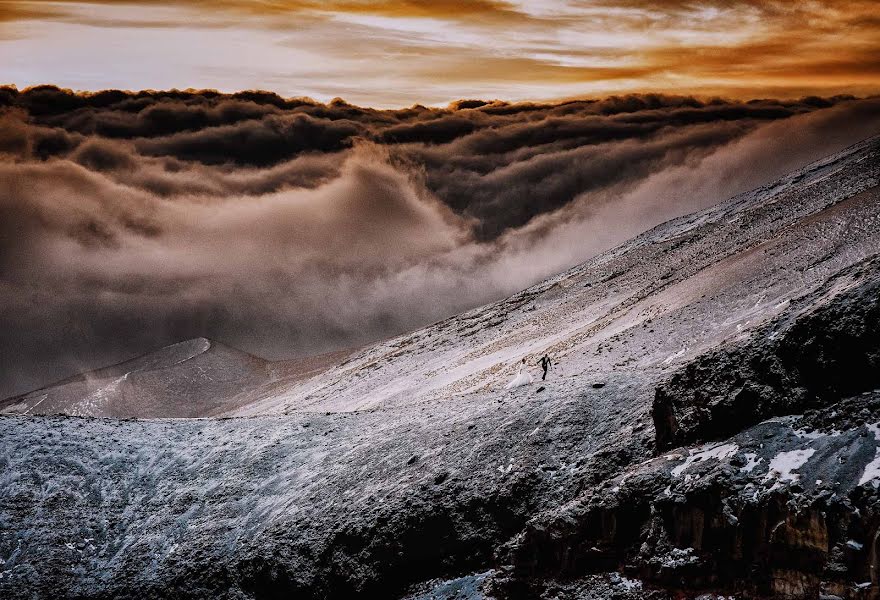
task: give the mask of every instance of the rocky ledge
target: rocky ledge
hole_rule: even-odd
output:
[[[880,257],[875,256],[854,264],[828,280],[822,287],[794,301],[782,316],[757,329],[743,342],[718,349],[699,357],[658,387],[653,405],[657,447],[661,449],[729,435],[761,419],[827,405],[842,398],[880,386]]]

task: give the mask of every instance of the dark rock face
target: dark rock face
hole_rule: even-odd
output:
[[[659,450],[703,440],[725,437],[767,417],[792,413],[829,404],[847,396],[880,386],[880,257],[875,256],[854,265],[831,279],[821,288],[795,301],[787,315],[755,331],[747,342],[711,352],[696,359],[657,388],[652,410]]]
[[[535,520],[500,553],[501,562],[508,565],[494,581],[500,595],[510,598],[534,598],[559,581],[577,580],[598,572],[619,569],[649,585],[660,589],[712,590],[745,598],[820,598],[820,594],[849,598],[877,598],[880,573],[880,493],[877,486],[880,439],[876,423],[880,420],[880,390],[855,397],[802,418],[763,423],[724,442],[645,462],[560,509]],[[824,427],[853,425],[851,414],[866,415],[872,425],[819,433],[803,429],[821,423]]]

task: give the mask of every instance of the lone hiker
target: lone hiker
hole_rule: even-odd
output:
[[[547,354],[545,353],[541,359],[536,363],[541,366],[543,370],[542,381],[545,380],[548,372],[548,368],[553,365],[552,364],[551,360]]]

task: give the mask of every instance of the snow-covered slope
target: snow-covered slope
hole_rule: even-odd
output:
[[[676,459],[656,459],[651,410],[657,390],[692,365],[729,364],[705,358],[745,344],[759,355],[770,337],[795,335],[799,324],[876,284],[880,235],[880,140],[870,140],[760,189],[655,228],[609,252],[503,301],[309,367],[277,365],[219,410],[246,418],[118,421],[92,418],[5,416],[0,427],[0,597],[39,597],[62,593],[68,597],[305,598],[400,597],[416,582],[476,574],[437,585],[479,597],[486,592],[509,598],[566,597],[555,576],[579,581],[569,597],[604,597],[594,590],[614,589],[615,597],[648,598],[640,584],[724,590],[754,566],[785,587],[832,563],[845,565],[827,575],[845,587],[867,571],[827,559],[837,551],[837,536],[809,538],[829,547],[791,563],[744,562],[743,571],[725,570],[707,559],[718,545],[710,538],[675,537],[675,531],[728,531],[682,525],[746,513],[710,511],[693,498],[720,503],[726,479],[694,479],[702,464],[743,466],[762,459],[746,476],[775,491],[755,501],[785,503],[800,492],[818,498],[816,486],[797,488],[794,474],[828,472],[834,461],[821,453],[842,451],[848,457],[839,494],[861,494],[862,515],[871,514],[875,442],[865,427],[880,422],[880,413],[866,403],[861,423],[838,422],[827,412],[828,427],[849,428],[843,437],[795,442],[790,424],[767,426],[713,446],[664,451]],[[504,390],[524,356],[532,366],[545,351],[557,361],[546,381]],[[654,520],[654,482],[683,502]],[[654,571],[638,550],[668,552],[672,566]],[[772,556],[794,554],[799,542],[794,534],[775,542]],[[672,384],[674,415],[695,419]],[[819,331],[803,340],[820,351],[831,337]],[[627,578],[589,579],[628,564]],[[757,404],[756,422],[786,404]],[[194,358],[146,373],[167,373],[200,359]],[[861,525],[872,537],[880,518]],[[107,379],[136,371],[127,367],[107,374]],[[842,400],[830,394],[818,398],[824,405]],[[759,453],[761,434],[775,438]],[[819,427],[819,416],[798,425]],[[771,461],[780,476],[766,477]]]
[[[492,399],[502,394],[506,383],[514,377],[524,356],[534,375],[541,373],[535,362],[547,351],[557,363],[550,373],[555,386],[583,388],[584,384],[634,372],[656,378],[721,342],[745,335],[747,331],[785,311],[791,300],[809,292],[838,270],[880,251],[877,146],[873,141],[811,165],[771,185],[721,203],[712,208],[664,224],[585,263],[500,302],[471,311],[417,331],[371,346],[315,377],[265,395],[263,399],[233,412],[236,416],[299,411],[345,411],[406,406],[414,402],[483,395]]]

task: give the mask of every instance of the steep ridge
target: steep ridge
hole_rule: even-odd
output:
[[[840,269],[880,250],[873,233],[878,227],[876,141],[809,166],[783,180],[686,217],[666,223],[586,263],[502,301],[367,348],[327,371],[233,413],[237,415],[271,414],[304,410],[350,410],[407,405],[418,399],[440,399],[501,390],[525,355],[533,363],[546,350],[558,360],[557,377],[589,376],[601,380],[622,369],[666,372],[726,340],[735,338],[784,311],[788,301],[816,287]]]
[[[697,526],[728,516],[699,506],[692,469],[717,465],[720,478],[751,454],[768,466],[778,454],[808,449],[786,441],[789,425],[737,433],[735,452],[712,446],[657,456],[651,412],[657,389],[705,355],[756,339],[773,324],[798,322],[857,293],[876,267],[880,170],[880,141],[873,139],[803,169],[774,184],[660,226],[577,267],[499,302],[357,351],[292,378],[257,384],[228,413],[252,418],[130,421],[60,417],[6,416],[0,424],[0,596],[18,598],[66,590],[66,597],[303,598],[400,597],[417,582],[457,576],[430,589],[465,589],[470,596],[642,597],[729,589],[731,579],[752,568],[763,569],[746,596],[816,588],[827,578],[838,592],[856,589],[872,559],[837,560],[843,528],[813,539],[813,546],[830,548],[787,566],[751,558],[776,528],[754,527],[740,563],[724,572],[715,556],[727,529]],[[872,403],[859,425],[836,422],[829,412],[806,417],[803,427],[824,423],[854,431],[824,447],[815,441],[815,457],[831,447],[853,458],[838,476],[829,460],[803,475],[838,477],[847,500],[873,486],[870,455],[875,449],[863,425],[875,426]],[[546,350],[558,361],[546,383],[503,390],[523,356],[532,364]],[[635,562],[643,543],[647,552],[697,566],[693,577]],[[797,492],[790,479],[774,476],[782,485],[762,496],[787,506]],[[676,393],[675,412],[686,415],[689,396]],[[805,572],[813,578],[800,588],[791,587]],[[738,504],[727,512],[743,521],[745,513]],[[671,486],[673,509],[664,504],[666,486]],[[784,473],[814,466],[805,460]],[[638,487],[640,469],[653,473]],[[693,531],[721,532],[705,540]],[[699,431],[694,439],[725,433]],[[670,516],[658,525],[653,511]],[[616,524],[609,539],[602,524]],[[706,491],[707,504],[722,496]],[[749,476],[764,478],[763,465]]]
[[[207,338],[195,338],[170,345],[119,364],[83,373],[29,393],[0,400],[0,414],[59,415],[123,418],[193,418],[217,416],[240,408],[285,389],[295,382],[312,377],[343,361],[353,351],[344,350],[305,358],[271,362]]]

